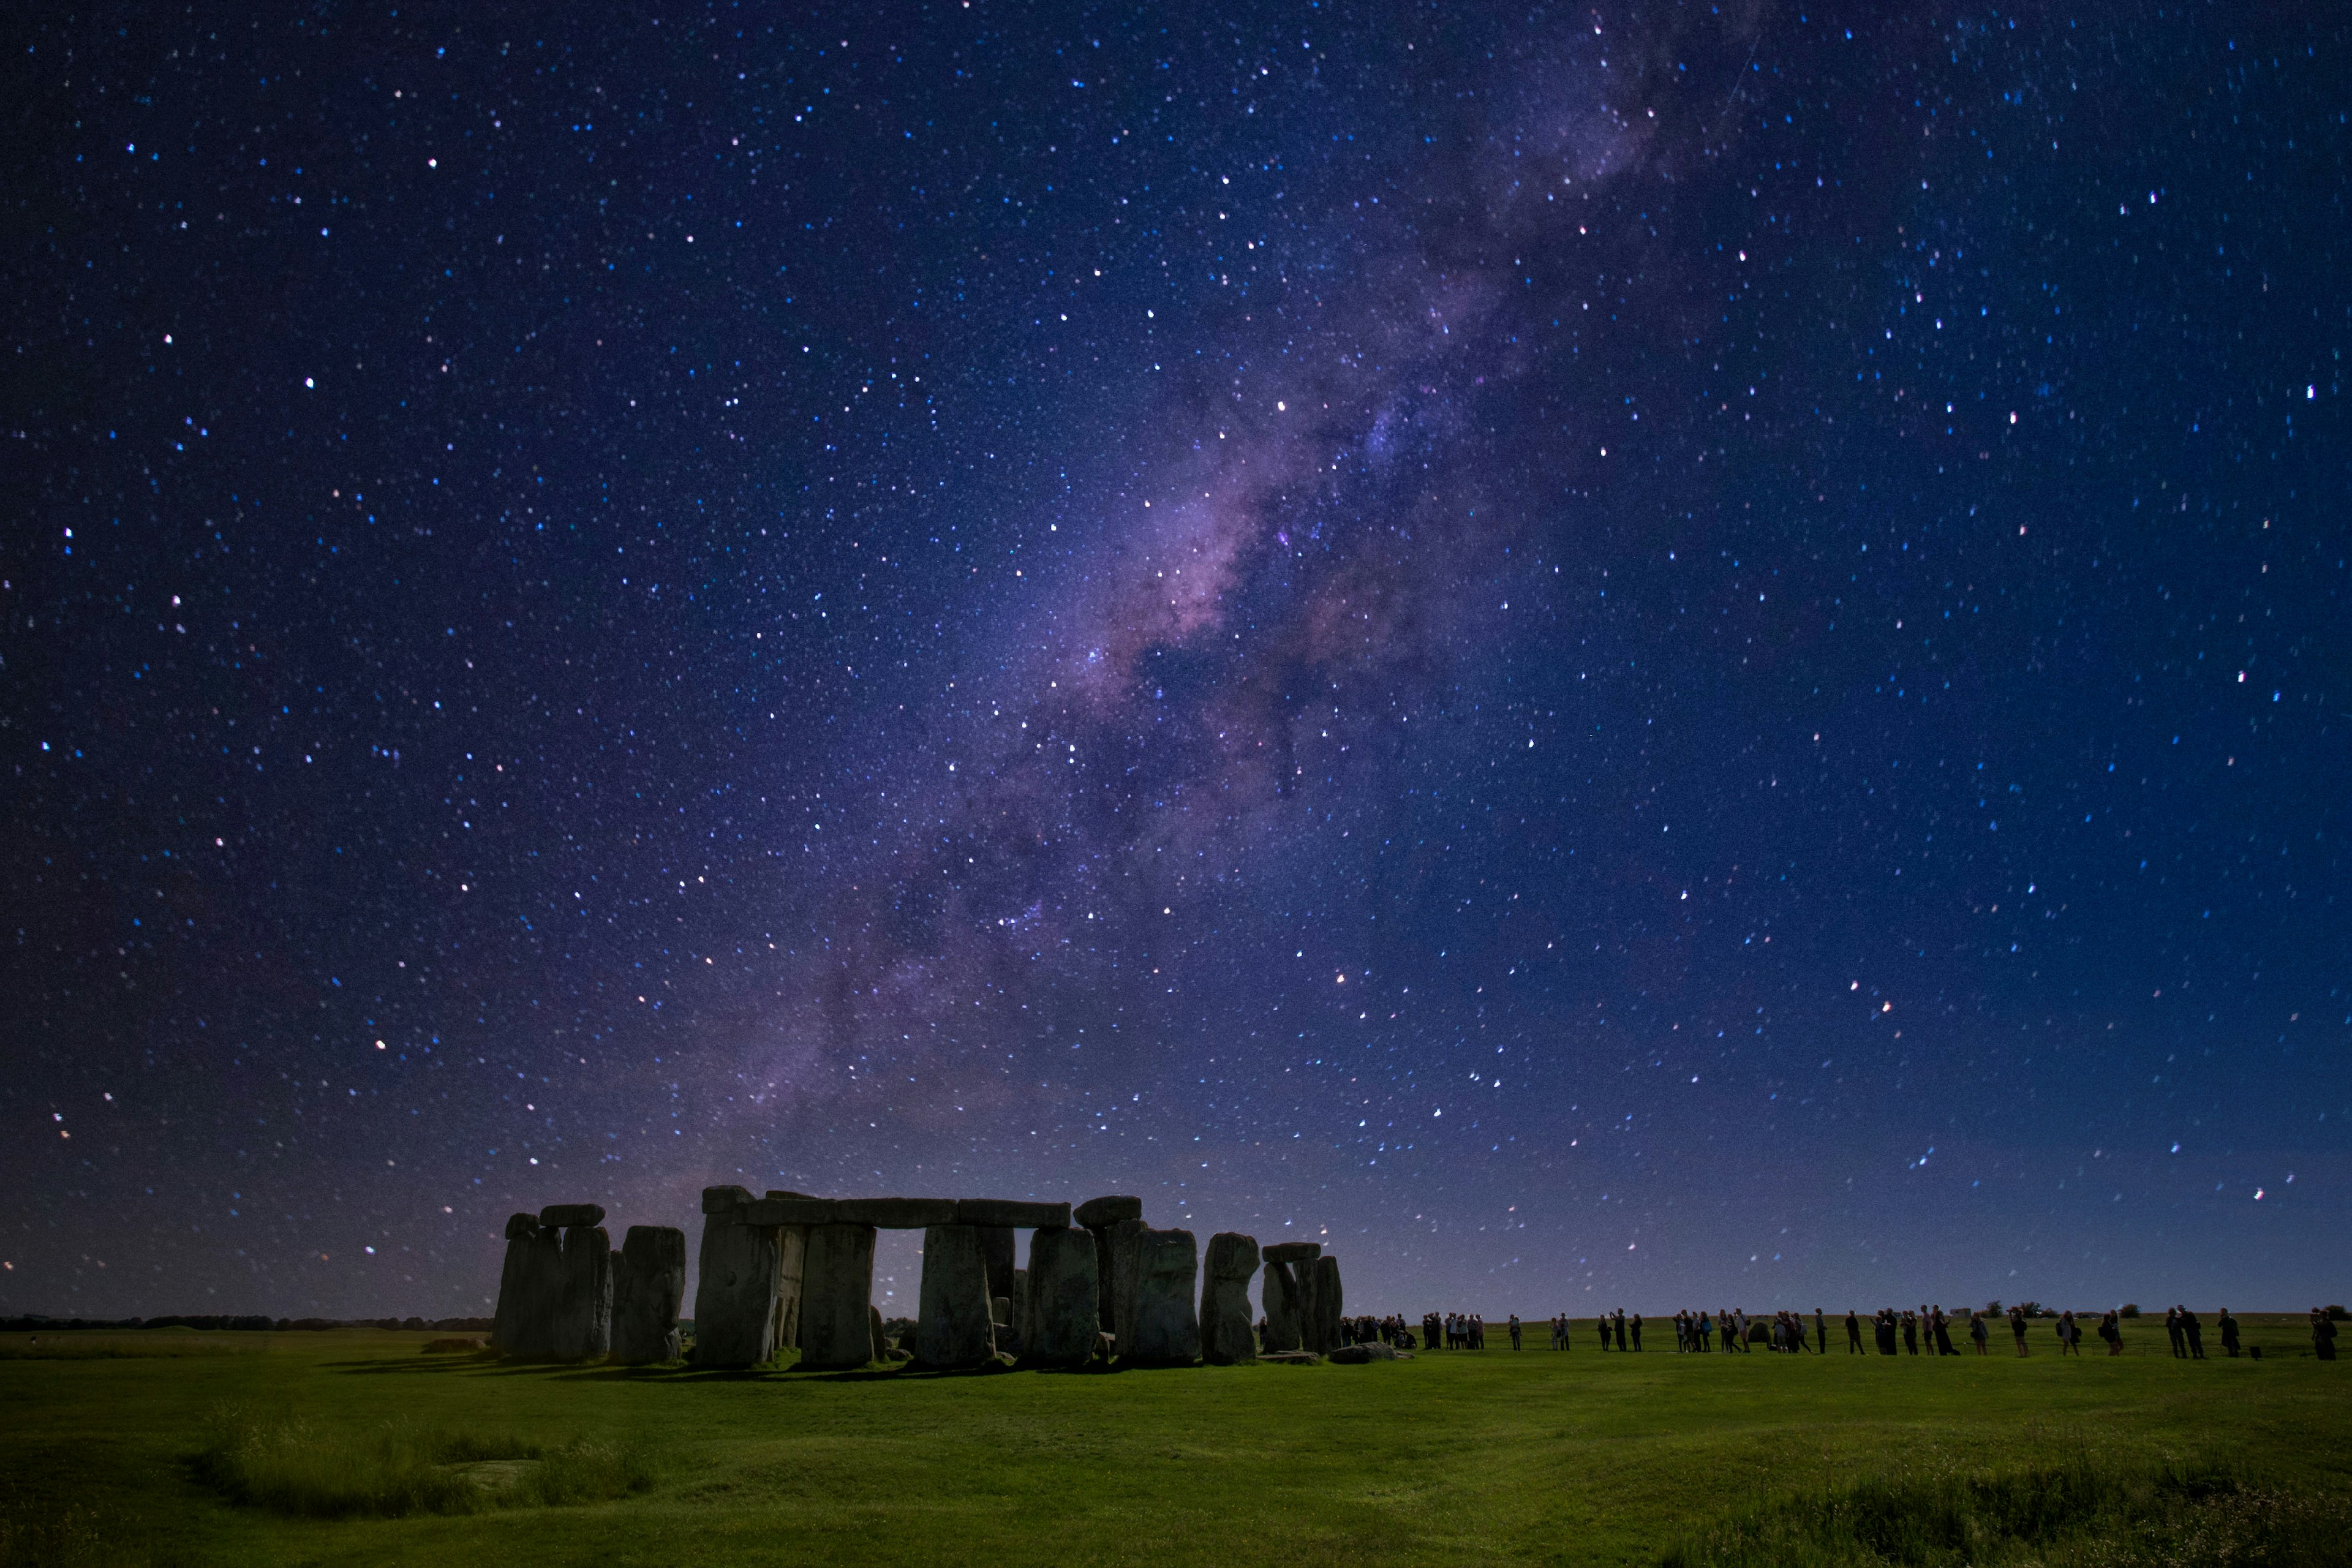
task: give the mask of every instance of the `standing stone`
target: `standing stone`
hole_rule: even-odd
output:
[[[876,1354],[872,1304],[873,1271],[876,1227],[861,1224],[830,1224],[808,1227],[800,1320],[801,1367],[814,1370],[836,1370],[862,1367]]]
[[[1247,1285],[1259,1266],[1260,1249],[1255,1238],[1235,1233],[1220,1233],[1211,1237],[1205,1256],[1199,1327],[1202,1359],[1213,1364],[1233,1364],[1254,1360],[1256,1352]]]
[[[534,1294],[537,1283],[535,1262],[541,1228],[535,1215],[521,1213],[511,1215],[505,1230],[508,1242],[488,1348],[503,1355],[520,1355],[535,1310]]]
[[[1145,1365],[1188,1365],[1200,1358],[1201,1336],[1195,1303],[1200,1256],[1194,1234],[1188,1229],[1146,1229],[1139,1226],[1133,1237],[1134,1295],[1129,1331],[1120,1337],[1120,1363]]]
[[[1297,1261],[1292,1266],[1297,1308],[1297,1319],[1302,1349],[1320,1354],[1328,1352],[1336,1345],[1324,1335],[1325,1315],[1322,1310],[1319,1297],[1321,1281],[1318,1258]]]
[[[994,1355],[992,1302],[981,1226],[944,1225],[926,1228],[917,1340],[917,1361],[929,1367],[955,1368],[977,1366]]]
[[[679,1316],[685,1284],[686,1244],[682,1230],[676,1227],[637,1226],[628,1228],[614,1267],[612,1347],[614,1358],[624,1364],[645,1364],[677,1361],[680,1352]]]
[[[1033,1236],[1025,1282],[1029,1298],[1023,1322],[1023,1355],[1026,1364],[1043,1366],[1082,1366],[1094,1352],[1099,1331],[1098,1248],[1091,1231],[1061,1228],[1037,1230]]]
[[[1149,1228],[1139,1217],[1120,1220],[1108,1231],[1112,1258],[1113,1331],[1120,1355],[1124,1356],[1132,1342],[1139,1262],[1139,1237]]]
[[[740,1187],[706,1190],[704,1228],[698,1261],[696,1310],[697,1364],[707,1367],[750,1367],[771,1361],[781,1347],[776,1336],[782,1280],[781,1231],[776,1227],[743,1224],[742,1210],[751,1200]],[[741,1194],[740,1202],[714,1209],[712,1192]]]
[[[1267,1353],[1297,1352],[1305,1348],[1300,1299],[1293,1263],[1267,1257],[1264,1264],[1261,1292],[1265,1326],[1262,1349]]]
[[[1016,1268],[1013,1277],[1013,1289],[1008,1304],[1009,1334],[1002,1329],[998,1336],[1000,1349],[1017,1356],[1023,1353],[1024,1338],[1027,1322],[1027,1269]]]
[[[992,1297],[1006,1297],[1012,1295],[1015,1257],[1015,1241],[1013,1228],[1009,1226],[986,1226],[979,1227],[983,1258],[986,1266],[989,1291]]]
[[[805,1267],[808,1225],[784,1225],[778,1230],[779,1281],[776,1308],[775,1344],[780,1351],[799,1343],[799,1321]],[[765,1194],[767,1200],[808,1201],[805,1194],[772,1189]]]
[[[562,1231],[560,1278],[549,1353],[559,1362],[602,1361],[610,1352],[614,1293],[613,1253],[607,1231],[601,1226],[574,1225]]]
[[[888,1360],[888,1346],[884,1321],[878,1308],[869,1302],[868,1312],[871,1360],[880,1362]]]
[[[1323,1255],[1310,1266],[1315,1271],[1316,1282],[1312,1300],[1320,1343],[1308,1346],[1328,1354],[1341,1346],[1342,1336],[1343,1298],[1339,1268],[1336,1258]]]
[[[1095,1238],[1097,1255],[1097,1300],[1101,1330],[1115,1332],[1114,1247],[1111,1231],[1120,1221],[1141,1218],[1141,1199],[1136,1196],[1112,1195],[1089,1199],[1074,1209],[1073,1217]]]

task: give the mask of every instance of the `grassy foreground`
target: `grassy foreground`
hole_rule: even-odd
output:
[[[430,1335],[380,1331],[0,1335],[0,1563],[796,1563],[918,1562],[1404,1563],[2343,1563],[2352,1522],[2352,1367],[2300,1354],[2300,1321],[2246,1319],[2269,1359],[2177,1363],[2154,1325],[2130,1328],[2128,1356],[1932,1358],[1618,1355],[1591,1350],[1426,1353],[1409,1363],[1079,1373],[699,1373],[681,1369],[522,1368],[422,1351]]]

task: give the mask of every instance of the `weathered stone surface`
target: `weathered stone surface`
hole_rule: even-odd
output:
[[[677,1227],[638,1226],[628,1228],[614,1265],[612,1344],[613,1358],[625,1365],[677,1361],[680,1347],[678,1321],[685,1284],[686,1238]]]
[[[592,1204],[549,1205],[541,1211],[539,1217],[541,1226],[562,1228],[579,1226],[594,1226],[602,1224],[606,1212],[602,1205]]]
[[[1137,1238],[1148,1228],[1140,1218],[1129,1218],[1111,1226],[1107,1232],[1111,1252],[1112,1328],[1123,1352],[1133,1342],[1133,1317],[1136,1291],[1138,1258]]]
[[[1328,1353],[1341,1345],[1341,1321],[1343,1314],[1343,1295],[1339,1264],[1337,1258],[1327,1255],[1315,1260],[1312,1265],[1301,1265],[1301,1269],[1310,1267],[1315,1270],[1316,1284],[1312,1295],[1312,1303],[1318,1327],[1317,1342],[1310,1342],[1307,1347]]]
[[[1138,1196],[1109,1195],[1093,1198],[1078,1205],[1072,1214],[1077,1224],[1091,1229],[1105,1229],[1123,1220],[1141,1218],[1142,1200]]]
[[[738,1209],[706,1214],[698,1261],[696,1302],[697,1365],[717,1367],[745,1367],[765,1363],[778,1352],[782,1284],[782,1235],[777,1227],[741,1225]]]
[[[1201,1334],[1195,1302],[1200,1266],[1198,1242],[1190,1229],[1145,1229],[1136,1236],[1136,1292],[1131,1336],[1122,1337],[1122,1361],[1138,1364],[1188,1365],[1201,1358]]]
[[[1300,1352],[1303,1348],[1302,1304],[1293,1264],[1271,1257],[1274,1248],[1265,1248],[1261,1291],[1265,1326],[1261,1353]]]
[[[1334,1348],[1334,1342],[1323,1335],[1323,1317],[1319,1305],[1319,1258],[1298,1261],[1291,1266],[1298,1316],[1297,1320],[1301,1348],[1322,1353]]]
[[[988,1225],[977,1226],[992,1298],[1010,1295],[1014,1269],[1015,1244],[1014,1232],[1008,1226]]]
[[[1000,1327],[998,1341],[1000,1351],[1018,1356],[1022,1353],[1027,1320],[1027,1270],[1016,1268],[1013,1274],[1013,1288],[1009,1302],[1009,1313],[1004,1321],[1010,1328]]]
[[[994,1355],[991,1294],[980,1226],[940,1225],[926,1228],[916,1352],[918,1363],[932,1367],[955,1368],[979,1365]]]
[[[613,1253],[607,1232],[600,1226],[581,1225],[565,1227],[562,1233],[561,1282],[552,1323],[552,1341],[549,1353],[556,1360],[569,1362],[601,1360],[610,1352],[614,1291]],[[595,1209],[595,1205],[576,1205],[580,1210]]]
[[[701,1195],[701,1208],[704,1215],[726,1214],[751,1201],[751,1194],[740,1185],[720,1185],[703,1188]]]
[[[805,1226],[841,1222],[839,1201],[795,1196],[772,1196],[751,1201],[737,1212],[740,1222],[758,1226]]]
[[[1259,1246],[1254,1238],[1235,1233],[1220,1233],[1211,1237],[1205,1255],[1199,1328],[1202,1359],[1215,1364],[1233,1364],[1255,1359],[1255,1344],[1248,1286],[1259,1265]]]
[[[1323,1358],[1316,1353],[1300,1350],[1279,1351],[1281,1352],[1262,1352],[1257,1359],[1262,1362],[1278,1364],[1303,1365],[1319,1364]]]
[[[878,1307],[868,1305],[870,1342],[873,1361],[889,1360],[891,1353],[884,1321]]]
[[[1385,1343],[1369,1342],[1336,1347],[1324,1358],[1334,1364],[1363,1364],[1377,1361],[1395,1361],[1400,1353]]]
[[[503,1266],[491,1340],[492,1349],[509,1357],[537,1359],[551,1354],[554,1342],[553,1313],[561,1294],[562,1265],[560,1232],[539,1226],[534,1215],[516,1215],[509,1223],[509,1240]]]
[[[886,1228],[921,1228],[957,1224],[954,1200],[895,1197],[835,1199],[833,1223],[849,1223]]]
[[[1264,1260],[1270,1262],[1296,1263],[1318,1258],[1321,1253],[1321,1244],[1318,1242],[1286,1242],[1266,1245],[1262,1253]]]
[[[956,1202],[956,1224],[1021,1228],[1065,1227],[1071,1224],[1071,1205],[1066,1203],[1057,1204],[1015,1200],[961,1199]]]
[[[1024,1361],[1032,1365],[1073,1366],[1084,1364],[1095,1351],[1099,1324],[1097,1250],[1092,1233],[1079,1229],[1038,1229],[1032,1239],[1025,1281],[1028,1300],[1023,1325]]]
[[[863,1367],[875,1354],[871,1306],[876,1228],[866,1225],[835,1224],[810,1227],[806,1233],[800,1320],[801,1366],[814,1370]]]

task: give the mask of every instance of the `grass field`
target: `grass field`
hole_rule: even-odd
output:
[[[431,1335],[379,1331],[0,1335],[0,1563],[48,1564],[962,1563],[2323,1563],[2352,1559],[2352,1365],[2312,1360],[2301,1320],[2245,1318],[2266,1360],[2176,1362],[2155,1323],[2130,1325],[2127,1356],[2060,1360],[2038,1331],[2032,1357],[1916,1358],[1601,1354],[1585,1330],[1575,1352],[1433,1352],[1397,1364],[1066,1373],[747,1373],[527,1367],[422,1351]]]

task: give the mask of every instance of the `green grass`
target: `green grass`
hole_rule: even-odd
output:
[[[22,1336],[0,1336],[0,1564],[712,1563],[1048,1561],[1057,1563],[1349,1563],[1904,1564],[2083,1568],[2146,1562],[2211,1568],[2344,1561],[2352,1464],[2352,1367],[2309,1359],[2295,1320],[2248,1321],[2268,1360],[2175,1362],[2156,1326],[2134,1326],[2129,1356],[1932,1358],[1625,1355],[1440,1352],[1394,1364],[1075,1373],[748,1373],[507,1366],[483,1357],[418,1353],[431,1335],[370,1331],[168,1336],[220,1344],[223,1353],[22,1356]]]

